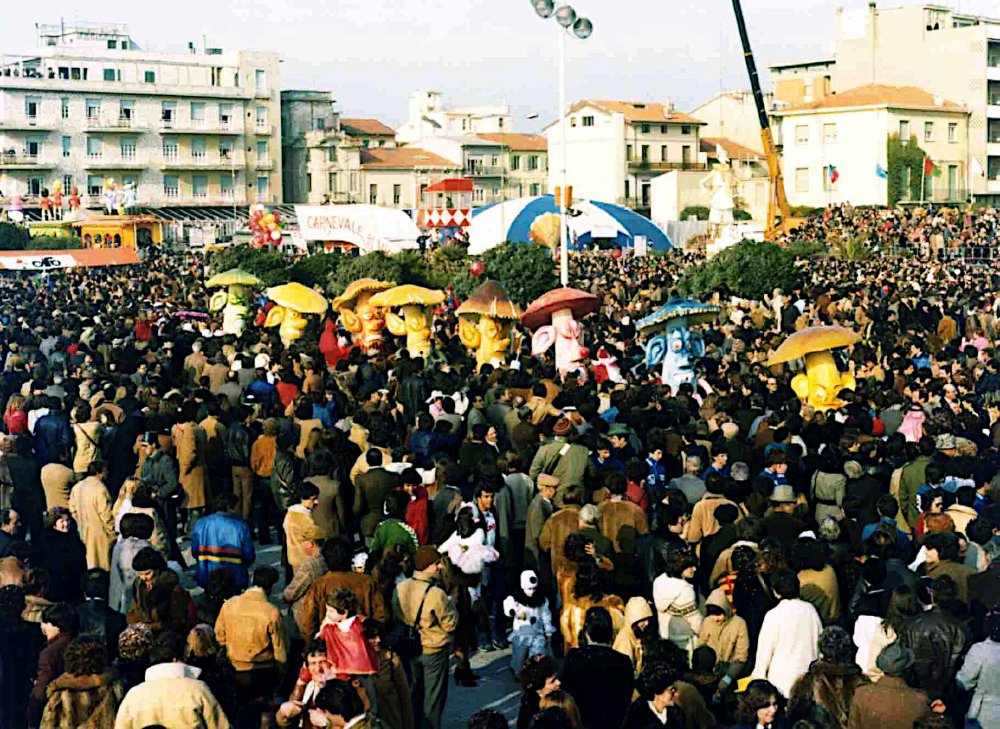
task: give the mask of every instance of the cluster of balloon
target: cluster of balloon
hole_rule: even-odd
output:
[[[270,245],[276,246],[281,241],[283,229],[285,225],[278,211],[273,211],[261,204],[254,204],[250,209],[249,227],[253,235],[252,245],[256,248],[264,248]]]
[[[484,266],[483,262],[478,260],[472,262],[469,267],[469,272],[472,276],[477,277],[481,276],[484,272]]]

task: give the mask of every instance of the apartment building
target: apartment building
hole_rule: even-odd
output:
[[[423,193],[426,188],[447,178],[461,177],[462,167],[428,150],[412,146],[393,148],[372,148],[361,151],[361,182],[364,193],[363,203],[413,211],[423,206]]]
[[[879,85],[868,85],[825,96],[819,101],[787,107],[775,113],[786,191],[790,204],[817,207],[841,203],[884,205],[888,203],[887,181],[878,171],[887,169],[887,140],[890,134],[918,144],[941,172],[925,178],[925,193],[921,199],[937,202],[963,202],[967,195],[969,135],[969,112],[961,105],[917,88]],[[909,188],[909,180],[904,180],[904,188]]]
[[[341,118],[341,129],[349,137],[357,141],[363,149],[374,148],[396,147],[396,130],[376,119],[368,118]]]
[[[707,168],[705,155],[700,152],[699,138],[704,122],[674,108],[672,102],[612,101],[583,100],[573,104],[566,115],[543,130],[549,142],[549,190],[560,184],[563,165],[563,133],[566,147],[565,164],[567,181],[573,188],[575,196],[622,204],[642,210],[650,209],[651,179],[669,170],[703,170]]]
[[[256,202],[276,203],[282,201],[281,172],[280,68],[277,54],[189,47],[190,53],[166,53],[141,49],[122,24],[75,23],[37,26],[37,48],[28,54],[0,56],[0,190],[5,196],[22,195],[30,207],[42,190],[60,182],[66,191],[76,185],[86,205],[98,206],[105,179],[136,186],[139,203],[146,206],[246,204]]]
[[[511,130],[511,112],[508,104],[502,104],[455,107],[446,106],[442,94],[436,91],[418,91],[411,94],[409,100],[407,121],[397,129],[396,138],[399,144],[411,144],[433,136],[460,137],[468,134],[491,133],[502,133]]]
[[[691,110],[690,115],[705,122],[699,133],[704,137],[723,138],[760,153],[763,152],[760,123],[752,92],[748,90],[733,90],[720,93]],[[764,93],[765,107],[770,114],[774,103],[774,93]]]

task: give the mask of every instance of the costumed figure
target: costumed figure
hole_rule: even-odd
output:
[[[478,369],[487,363],[497,366],[504,364],[511,347],[511,322],[519,320],[522,312],[509,298],[499,282],[488,280],[474,290],[468,299],[455,311],[459,318],[459,336],[464,345],[475,350]]]
[[[344,613],[339,612],[333,607],[327,604],[326,613],[317,637],[323,640],[327,647],[327,659],[335,676],[343,681],[358,676],[370,676],[377,673],[379,662],[378,656],[371,644],[364,636],[362,626],[363,618],[355,613],[344,617]]]
[[[319,340],[319,349],[329,367],[334,367],[337,362],[348,357],[351,350],[351,341],[347,338],[339,335],[335,324],[331,318],[327,318],[324,324],[324,328]]]
[[[559,288],[545,293],[530,305],[521,318],[522,325],[534,331],[532,338],[532,356],[539,356],[555,345],[555,365],[563,380],[569,372],[578,372],[582,381],[586,376],[586,361],[590,352],[580,343],[581,328],[577,320],[597,310],[600,305],[599,299],[593,295],[573,288]]]
[[[210,311],[223,311],[223,333],[241,336],[244,330],[249,310],[251,295],[247,287],[260,285],[261,281],[251,274],[239,269],[233,269],[213,276],[206,284],[207,288],[228,287],[213,294],[210,300],[209,307]]]
[[[279,333],[282,343],[287,347],[300,338],[309,321],[302,314],[324,314],[329,306],[326,298],[315,291],[296,282],[266,289],[266,296],[276,304],[267,314],[264,324],[265,327],[280,326]]]
[[[444,291],[432,290],[413,285],[402,285],[381,292],[371,297],[369,304],[385,309],[399,308],[399,314],[387,311],[386,316],[386,326],[393,335],[406,337],[406,347],[411,356],[425,358],[430,354],[432,330],[432,308],[443,303],[445,296]]]
[[[10,208],[8,212],[8,219],[14,223],[23,223],[24,219],[23,206],[23,197],[19,194],[15,193],[11,198],[10,204]]]
[[[63,210],[64,194],[61,182],[55,182],[52,197],[54,219],[61,220],[63,216]]]
[[[134,214],[137,207],[137,190],[134,182],[130,181],[125,183],[123,192],[124,202],[124,212],[128,214]]]
[[[110,216],[116,212],[118,205],[118,200],[114,178],[106,178],[102,193],[102,197],[106,213]]]
[[[73,185],[70,189],[70,194],[68,200],[68,207],[71,214],[75,216],[79,211],[81,203],[81,200],[77,186]]]
[[[555,632],[549,603],[545,595],[538,591],[538,578],[534,570],[524,570],[520,576],[520,582],[505,599],[503,603],[504,614],[513,621],[509,639],[512,647],[511,668],[518,675],[526,658],[536,655],[551,655],[550,640]]]
[[[382,310],[369,301],[375,294],[393,288],[396,283],[364,278],[350,283],[341,295],[333,299],[331,308],[338,313],[341,326],[353,335],[354,344],[366,354],[379,351],[382,344],[382,332],[385,327],[385,320]]]
[[[663,333],[652,337],[645,345],[645,364],[650,370],[662,362],[661,382],[670,386],[675,394],[682,383],[697,385],[697,374],[694,367],[704,354],[705,346],[701,332],[691,328],[713,321],[719,312],[719,306],[701,303],[690,299],[673,298],[655,312],[637,322],[636,326],[639,331],[649,330],[663,325]]]
[[[592,369],[595,382],[598,386],[605,381],[609,379],[612,383],[619,384],[625,382],[615,356],[611,355],[605,346],[601,346],[598,350],[597,355],[597,359],[592,362]]]
[[[472,576],[481,576],[486,565],[499,559],[499,552],[487,543],[483,523],[474,519],[472,504],[463,503],[458,512],[455,531],[438,547],[438,551],[449,556],[450,563],[465,575]],[[469,586],[469,592],[474,602],[479,599],[480,591],[477,580],[475,586]]]
[[[801,330],[791,335],[784,341],[767,361],[768,367],[801,358],[805,361],[806,373],[796,375],[791,382],[791,387],[799,398],[817,410],[839,409],[844,404],[838,395],[844,389],[855,390],[856,380],[852,373],[840,373],[831,350],[852,345],[860,341],[861,336],[849,329],[837,326],[818,326]]]
[[[47,221],[52,219],[52,201],[49,195],[49,192],[47,188],[42,188],[39,203],[41,210],[42,221]]]

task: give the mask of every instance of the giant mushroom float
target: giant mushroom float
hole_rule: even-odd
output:
[[[241,336],[245,328],[246,318],[249,311],[250,296],[247,287],[261,285],[261,281],[253,275],[240,269],[231,269],[211,277],[206,284],[207,288],[228,287],[224,290],[220,290],[211,296],[209,304],[210,311],[223,311],[223,322],[222,331],[226,334]]]
[[[370,304],[386,310],[385,320],[387,327],[392,334],[406,337],[406,347],[412,357],[426,357],[430,354],[431,324],[431,308],[441,304],[445,299],[445,292],[408,284],[394,287],[376,294],[369,299]],[[388,309],[398,308],[400,312],[396,314]]]
[[[382,339],[382,331],[385,326],[385,320],[381,309],[371,303],[371,298],[376,294],[394,287],[396,283],[363,278],[350,283],[341,295],[332,300],[332,308],[338,312],[341,325],[353,335],[354,342],[365,354],[380,349]]]
[[[460,340],[469,348],[475,350],[478,369],[488,363],[498,366],[504,363],[511,344],[511,322],[520,320],[521,312],[519,308],[508,296],[500,283],[493,280],[488,280],[473,291],[469,298],[457,309]]]
[[[646,331],[663,325],[663,333],[652,337],[645,345],[645,365],[651,369],[662,362],[661,382],[671,387],[675,393],[680,385],[686,383],[695,385],[697,380],[695,365],[698,359],[704,355],[705,347],[701,333],[691,327],[712,322],[720,310],[718,306],[699,302],[691,299],[673,298],[653,313],[636,322],[636,328],[640,331]]]
[[[565,287],[547,292],[530,304],[521,318],[522,325],[534,331],[532,338],[532,356],[539,356],[555,344],[556,367],[563,379],[570,371],[579,371],[582,377],[586,375],[586,362],[589,352],[580,344],[580,326],[577,320],[597,310],[601,303],[596,296],[577,289]]]
[[[328,306],[327,299],[319,293],[297,282],[293,282],[267,289],[265,295],[277,304],[268,313],[264,323],[264,327],[272,327],[280,325],[279,334],[283,344],[287,347],[300,338],[308,322],[302,314],[324,314]]]
[[[849,328],[837,326],[816,326],[797,331],[788,337],[774,352],[766,363],[769,367],[801,358],[805,361],[806,373],[796,375],[791,382],[791,387],[799,398],[817,410],[839,409],[844,404],[838,395],[842,389],[855,390],[856,380],[852,374],[839,371],[831,350],[852,345],[860,341],[861,336]]]

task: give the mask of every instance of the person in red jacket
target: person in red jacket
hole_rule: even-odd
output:
[[[430,539],[429,512],[429,501],[427,488],[422,485],[419,471],[415,468],[409,468],[401,474],[404,489],[410,498],[405,517],[405,521],[416,533],[420,545],[428,544]]]

